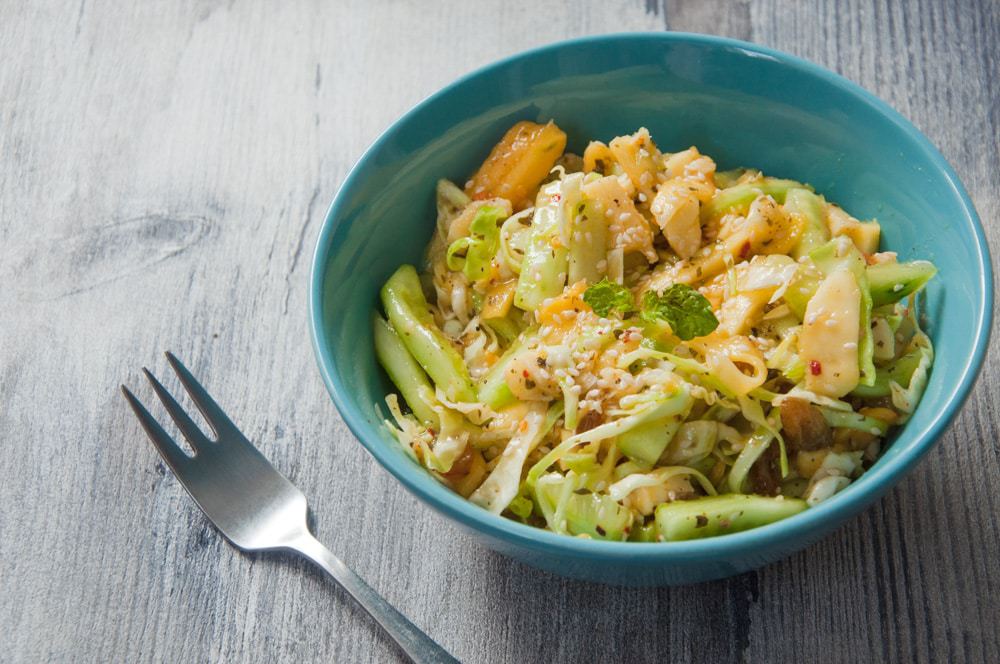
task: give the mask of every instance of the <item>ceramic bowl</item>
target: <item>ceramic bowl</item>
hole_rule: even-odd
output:
[[[310,302],[311,337],[322,377],[345,422],[372,456],[416,496],[491,549],[558,574],[605,583],[637,585],[684,584],[732,575],[783,558],[823,537],[887,492],[925,455],[961,408],[981,365],[989,334],[993,299],[988,250],[980,222],[963,186],[942,156],[918,130],[889,106],[850,81],[800,58],[747,43],[689,33],[609,35],[559,43],[519,54],[465,76],[417,105],[386,130],[360,159],[336,195],[320,232],[312,267]],[[926,324],[938,354],[924,396],[912,418],[898,433],[879,461],[859,479],[829,500],[789,519],[758,529],[711,539],[650,544],[607,542],[561,536],[495,516],[447,489],[407,456],[383,426],[389,383],[376,361],[371,341],[371,319],[382,283],[402,263],[418,263],[435,224],[434,185],[443,176],[462,184],[508,127],[520,120],[544,122],[551,118],[569,134],[569,150],[580,153],[590,139],[606,140],[645,125],[661,148],[672,152],[694,145],[724,168],[752,166],[770,175],[805,181],[860,219],[877,218],[883,226],[883,247],[898,252],[901,260],[919,258],[933,260],[940,272],[926,289]]]

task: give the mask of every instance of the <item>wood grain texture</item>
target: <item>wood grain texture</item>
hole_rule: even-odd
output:
[[[984,220],[992,246],[1000,240],[1000,5],[990,0],[944,2],[705,0],[572,3],[543,2],[220,2],[124,3],[55,0],[0,5],[0,441],[0,661],[388,662],[399,656],[360,611],[305,564],[288,558],[242,556],[221,541],[155,455],[117,393],[118,382],[139,383],[142,363],[166,375],[159,351],[170,347],[189,364],[252,439],[309,496],[319,538],[459,658],[466,662],[1000,661],[1000,435],[996,402],[1000,373],[994,353],[962,415],[927,459],[891,494],[832,536],[790,559],[732,579],[688,588],[649,590],[615,589],[562,580],[486,551],[416,502],[355,443],[321,386],[306,332],[307,271],[318,224],[340,181],[371,139],[408,107],[463,72],[527,47],[587,33],[668,29],[726,34],[789,51],[837,71],[886,99],[925,132],[957,169]]]

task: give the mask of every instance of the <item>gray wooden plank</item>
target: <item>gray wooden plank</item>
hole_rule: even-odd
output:
[[[996,246],[1000,157],[1000,10],[994,2],[921,3],[784,1],[575,3],[539,2],[224,3],[207,0],[154,5],[55,1],[7,6],[0,28],[0,240],[0,433],[8,451],[0,460],[0,661],[393,661],[397,653],[349,602],[300,561],[238,555],[217,537],[152,452],[115,390],[123,379],[137,387],[142,363],[165,375],[160,349],[177,351],[272,460],[306,491],[315,514],[317,534],[387,597],[466,662],[566,661],[996,661],[999,657],[998,492],[997,365],[992,357],[966,409],[938,447],[895,492],[838,533],[799,555],[756,572],[698,587],[644,590],[608,588],[558,579],[484,550],[417,503],[362,451],[341,421],[318,380],[306,334],[306,274],[316,229],[337,185],[367,144],[402,111],[456,76],[504,55],[559,38],[616,30],[693,30],[747,38],[810,58],[864,85],[900,109],[938,145],[965,182]]]

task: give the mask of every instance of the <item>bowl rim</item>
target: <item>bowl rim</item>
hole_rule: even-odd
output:
[[[345,423],[364,448],[407,489],[441,513],[487,536],[528,549],[578,558],[598,556],[633,565],[676,558],[676,562],[698,562],[772,547],[819,530],[830,521],[838,525],[891,488],[926,454],[961,410],[981,369],[992,330],[993,279],[989,250],[982,224],[970,198],[950,164],[924,134],[887,103],[845,77],[805,59],[775,49],[734,39],[684,32],[620,32],[564,40],[523,51],[470,71],[414,105],[377,136],[351,169],[332,200],[316,242],[311,265],[309,303],[310,335],[321,377]],[[415,116],[431,104],[476,79],[547,53],[608,41],[633,43],[650,42],[692,43],[702,46],[738,50],[750,57],[766,57],[815,77],[863,101],[891,122],[926,155],[961,201],[973,230],[978,260],[977,271],[980,295],[974,343],[957,382],[945,390],[944,405],[927,426],[909,434],[915,438],[907,452],[867,471],[856,483],[821,504],[773,524],[723,536],[690,541],[645,543],[603,541],[561,535],[496,515],[451,492],[433,496],[416,481],[416,472],[424,472],[404,456],[390,456],[382,444],[370,444],[365,438],[377,435],[352,401],[323,338],[322,311],[323,283],[333,238],[343,221],[340,215],[348,191],[354,188],[367,162]]]

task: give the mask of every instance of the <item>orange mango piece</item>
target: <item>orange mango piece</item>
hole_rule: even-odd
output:
[[[515,210],[521,210],[533,205],[538,189],[564,151],[566,144],[566,134],[552,122],[542,125],[527,121],[523,121],[514,125],[494,147],[487,158],[466,186],[465,193],[476,200],[498,197],[509,200]]]

